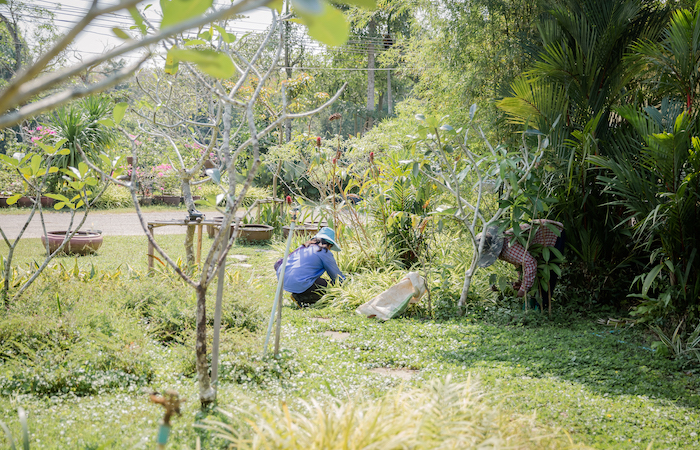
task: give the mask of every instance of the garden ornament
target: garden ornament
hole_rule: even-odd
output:
[[[490,226],[483,232],[476,235],[475,240],[478,249],[480,245],[482,238],[485,239],[483,249],[478,262],[478,266],[482,268],[490,266],[495,262],[502,250],[504,242],[503,234],[499,232],[498,226]]]
[[[321,239],[331,244],[332,245],[331,250],[339,252],[342,250],[338,245],[335,240],[335,233],[333,229],[329,227],[324,227],[313,237],[316,239]]]

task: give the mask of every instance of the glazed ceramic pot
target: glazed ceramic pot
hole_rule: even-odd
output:
[[[173,206],[177,206],[182,202],[182,198],[181,196],[169,195],[165,195],[161,196],[155,197],[157,200],[166,205]]]
[[[69,254],[75,254],[84,255],[96,252],[102,244],[103,240],[102,232],[96,231],[78,231],[66,244],[63,249],[64,253]],[[67,233],[66,231],[52,231],[41,237],[44,247],[48,237],[49,252],[53,253],[62,243]]]
[[[140,197],[138,201],[141,206],[151,206],[153,203],[153,197]]]
[[[244,224],[239,227],[237,238],[252,242],[266,241],[271,239],[275,227],[263,224]]]
[[[54,206],[55,202],[56,201],[52,198],[44,196],[41,196],[41,199],[40,199],[42,207],[45,208],[50,208]]]
[[[17,206],[22,207],[26,207],[28,208],[33,206],[33,202],[31,198],[26,196],[21,196],[18,200],[16,204]]]
[[[298,225],[295,225],[294,236],[307,236],[311,237],[318,233],[319,229],[316,224],[302,224]],[[283,226],[283,235],[286,239],[288,237],[290,230],[290,226]]]

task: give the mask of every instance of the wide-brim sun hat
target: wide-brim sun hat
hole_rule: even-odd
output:
[[[314,238],[323,240],[331,244],[331,250],[339,252],[342,250],[335,240],[335,233],[333,229],[329,227],[323,227],[314,237]]]
[[[484,232],[477,234],[475,238],[476,239],[477,249],[480,244],[481,240],[484,239],[484,246],[477,265],[482,268],[492,265],[498,258],[503,247],[504,241],[503,235],[495,225],[487,228]]]

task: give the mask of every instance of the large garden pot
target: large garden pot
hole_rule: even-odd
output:
[[[96,252],[102,244],[103,240],[101,232],[97,231],[77,231],[73,237],[64,246],[63,251],[68,254],[75,254],[84,255]],[[53,253],[62,243],[67,233],[66,231],[50,231],[46,236],[42,236],[41,239],[44,246],[46,245],[46,240],[48,237],[49,252]]]
[[[153,197],[149,197],[146,196],[142,197],[141,197],[137,200],[139,201],[139,205],[144,206],[151,206],[153,203]]]
[[[182,198],[181,196],[169,195],[162,195],[164,196],[159,196],[155,197],[156,199],[157,200],[166,205],[173,206],[177,206],[182,202]]]
[[[52,198],[45,196],[41,196],[41,204],[43,208],[50,208],[54,206],[55,202],[56,201]]]
[[[7,196],[0,196],[0,208],[5,208],[11,206],[9,205],[8,205],[7,201],[9,197]]]
[[[32,207],[34,203],[33,202],[31,198],[26,196],[21,196],[16,203],[17,206],[22,207]]]
[[[296,236],[313,236],[317,234],[319,230],[318,226],[315,224],[301,224],[299,225],[295,225],[294,234]],[[282,231],[283,231],[283,235],[286,239],[289,234],[291,226],[283,226]]]
[[[257,242],[270,240],[274,231],[274,227],[268,225],[262,224],[244,224],[239,227],[237,238],[252,242]]]

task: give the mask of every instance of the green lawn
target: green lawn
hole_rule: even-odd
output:
[[[641,326],[618,330],[595,323],[595,316],[573,319],[568,314],[557,314],[550,320],[534,312],[523,315],[516,304],[473,308],[467,318],[437,322],[416,316],[381,323],[358,316],[354,311],[325,308],[300,310],[285,305],[281,361],[260,358],[276,283],[271,264],[280,254],[280,242],[267,246],[236,246],[232,253],[249,257],[244,263],[230,257],[225,291],[219,407],[231,411],[248,397],[257,403],[285,399],[295,409],[300,399],[379,398],[402,384],[417,388],[433,378],[464,380],[471,376],[480,382],[487,403],[516,417],[533,416],[538,424],[557,433],[569,432],[573,441],[600,448],[700,448],[700,382],[697,374],[651,352],[648,333]],[[145,237],[108,237],[99,255],[79,258],[60,257],[19,303],[11,305],[0,324],[2,347],[0,371],[0,418],[19,436],[18,405],[28,409],[32,448],[143,448],[152,448],[162,411],[148,401],[147,391],[174,389],[187,399],[181,417],[174,420],[171,448],[194,448],[199,436],[207,449],[224,445],[192,424],[210,414],[199,412],[193,356],[194,302],[192,292],[177,280],[161,273],[146,276]],[[23,241],[16,260],[24,268],[42,252],[38,239]],[[182,234],[158,237],[175,258],[181,255]],[[376,373],[370,370],[380,368],[406,370]],[[209,316],[213,308],[214,289],[210,290]],[[503,319],[515,310],[520,320]],[[329,331],[350,333],[330,335]]]

